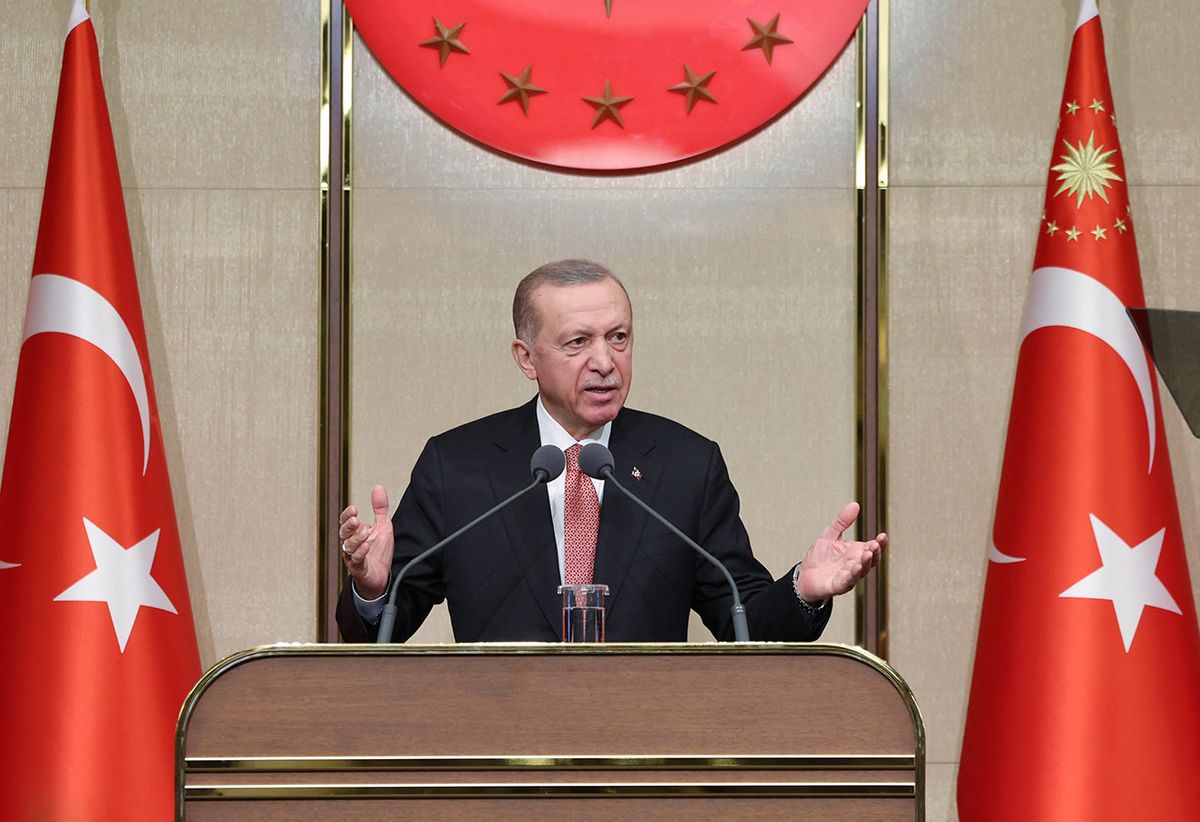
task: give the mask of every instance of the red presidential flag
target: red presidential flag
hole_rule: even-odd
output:
[[[80,2],[75,3],[67,36],[0,493],[0,820],[161,820],[173,817],[174,729],[183,700],[201,671],[153,387],[134,266],[93,26]]]
[[[1107,73],[1101,25],[1094,0],[1084,0],[1073,39],[1023,326],[958,779],[958,809],[963,820],[1198,820],[1200,811],[1200,641],[1154,370],[1124,309],[1144,305],[1123,157]]]
[[[635,0],[502,0],[440,0],[436,4],[382,0],[344,0],[358,32],[382,66],[419,105],[462,134],[502,152],[539,163],[575,169],[624,170],[653,167],[689,159],[722,148],[762,128],[796,102],[844,52],[868,5],[867,0],[693,0],[678,2]]]

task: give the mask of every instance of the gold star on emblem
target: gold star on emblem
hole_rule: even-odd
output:
[[[1065,104],[1068,114],[1075,115],[1080,108],[1076,101],[1073,100]]]
[[[535,85],[531,81],[532,66],[528,65],[518,78],[504,72],[499,73],[509,87],[497,104],[501,104],[512,101],[517,100],[526,116],[528,115],[529,97],[547,93],[547,90]]]
[[[602,97],[581,98],[586,102],[594,107],[596,111],[592,125],[593,129],[606,119],[610,119],[623,129],[624,127],[619,110],[635,98],[631,97],[613,97],[611,91],[611,81],[606,79]]]
[[[605,0],[606,16],[607,17],[611,18],[612,0]]]
[[[749,24],[754,32],[754,36],[741,50],[747,50],[758,48],[762,50],[768,63],[772,62],[774,48],[778,45],[793,44],[792,40],[778,33],[777,29],[780,17],[778,12],[769,23],[763,24],[747,18]]]
[[[1071,228],[1066,230],[1066,237],[1068,241],[1073,241],[1077,242],[1079,237],[1082,232],[1078,231],[1073,225]]]
[[[1121,218],[1117,218],[1116,222],[1114,226],[1118,231],[1120,233],[1125,233],[1127,230],[1127,224],[1125,220]]]
[[[435,16],[433,19],[437,36],[418,44],[422,47],[436,48],[439,52],[439,65],[443,67],[452,51],[464,54],[470,54],[469,50],[457,37],[465,26],[465,22],[461,23],[450,29],[443,25]]]
[[[1108,230],[1098,225],[1090,232],[1094,237],[1096,241],[1106,239],[1106,231]]]
[[[1092,102],[1088,107],[1095,113],[1098,114],[1101,112],[1105,111],[1103,102],[1098,100],[1094,98]]]
[[[1047,235],[1053,236],[1058,230],[1060,230],[1055,221],[1051,221],[1047,223],[1046,230]]]
[[[685,81],[669,88],[668,91],[686,95],[687,113],[690,114],[697,99],[703,99],[715,104],[717,101],[707,87],[708,84],[715,75],[716,71],[711,71],[701,75],[696,75],[685,62],[684,66],[685,74]]]

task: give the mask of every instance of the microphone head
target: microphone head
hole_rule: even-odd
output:
[[[547,483],[555,479],[565,471],[566,460],[564,452],[556,446],[548,444],[537,449],[532,456],[530,465],[532,477],[540,482]]]
[[[583,446],[579,454],[579,461],[580,469],[590,477],[597,479],[604,479],[604,472],[614,470],[614,459],[608,448],[596,441]]]

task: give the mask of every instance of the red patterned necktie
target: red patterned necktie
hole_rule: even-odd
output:
[[[578,459],[581,446],[577,443],[566,450],[567,462],[564,501],[564,556],[566,585],[592,583],[593,577],[599,515],[599,501],[592,479],[580,470]]]

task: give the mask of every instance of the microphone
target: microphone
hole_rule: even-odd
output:
[[[409,570],[473,527],[490,517],[533,489],[549,482],[561,475],[565,469],[566,461],[564,452],[555,445],[544,445],[536,450],[531,459],[530,468],[533,479],[531,483],[410,560],[402,567],[389,587],[389,594],[381,616],[377,643],[384,644],[391,642],[398,610],[395,603],[401,581]]]
[[[604,479],[611,483],[634,502],[686,543],[691,548],[717,567],[725,577],[732,592],[733,600],[731,611],[736,642],[749,642],[749,634],[745,608],[741,602],[738,589],[732,576],[724,564],[618,482],[613,475],[614,461],[611,453],[608,448],[597,442],[583,446],[578,457],[580,469],[590,477],[598,479]]]

